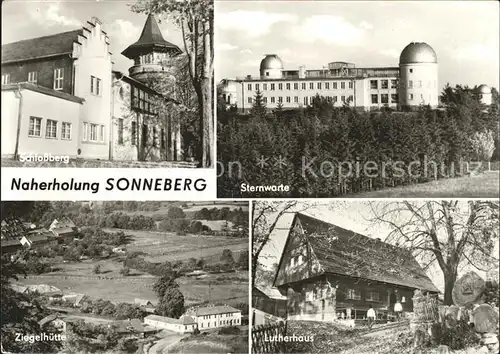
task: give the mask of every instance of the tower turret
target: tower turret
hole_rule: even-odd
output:
[[[274,79],[278,78],[282,78],[283,64],[281,60],[278,55],[274,54],[267,54],[265,58],[261,61],[260,68],[260,75],[262,79],[267,79],[271,78]]]
[[[435,108],[438,104],[438,65],[437,56],[432,47],[423,42],[412,42],[405,47],[401,53],[399,63],[400,74],[399,91],[399,102],[400,106],[410,106],[429,105]]]
[[[164,39],[155,17],[153,14],[149,14],[139,39],[123,51],[122,54],[130,59],[134,60],[134,65],[129,68],[129,75],[134,78],[147,84],[150,83],[151,79],[172,81],[172,84],[176,84],[173,70],[175,57],[182,53],[179,47],[169,42]]]

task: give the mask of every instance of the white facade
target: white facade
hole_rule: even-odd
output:
[[[197,325],[194,321],[194,319],[189,316],[181,316],[181,318],[177,319],[170,318],[162,316],[154,315],[150,315],[144,318],[144,324],[152,327],[156,329],[164,329],[173,331],[179,333],[193,333]]]
[[[103,32],[101,22],[94,17],[83,30],[84,36],[79,36],[78,43],[73,44],[74,72],[74,95],[85,99],[85,103],[82,107],[80,119],[79,134],[81,157],[107,159],[109,155],[109,135],[111,111],[110,113],[112,63],[108,36]]]
[[[410,64],[400,64],[400,88],[399,97],[401,106],[410,106],[429,105],[432,107],[437,107],[439,98],[438,81],[438,63],[412,63]]]
[[[224,327],[239,326],[241,325],[241,311],[233,308],[229,306],[215,306],[213,307],[209,307],[199,308],[193,313],[190,314],[196,318],[198,329],[201,331],[209,329]]]

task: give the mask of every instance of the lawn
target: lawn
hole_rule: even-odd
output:
[[[248,344],[248,336],[245,332],[239,335],[222,335],[214,334],[190,336],[171,346],[164,349],[163,353],[175,354],[186,353],[201,353],[205,354],[218,353],[224,354],[229,353],[239,354],[242,353],[247,354],[249,349]]]
[[[217,261],[225,248],[230,249],[233,253],[235,260],[237,260],[238,253],[244,250],[248,250],[248,239],[220,236],[190,235],[180,236],[174,233],[145,231],[127,230],[120,230],[132,236],[132,240],[126,247],[128,252],[140,251],[146,254],[145,259],[151,262],[160,262],[169,261],[186,260],[192,257],[198,259],[203,258],[208,262]],[[119,229],[106,229],[107,232],[115,232],[120,231]]]
[[[491,171],[482,173],[476,176],[466,177],[461,177],[446,179],[425,183],[398,187],[368,192],[354,194],[350,197],[357,198],[384,198],[388,197],[395,198],[440,198],[444,197],[473,198],[498,198],[500,191],[500,180],[498,171]]]

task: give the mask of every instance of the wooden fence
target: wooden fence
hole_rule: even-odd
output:
[[[263,353],[261,354],[270,353],[283,353],[285,349],[284,346],[285,342],[283,338],[286,336],[287,328],[287,324],[284,320],[283,322],[281,322],[270,324],[255,326],[252,329],[252,353]]]

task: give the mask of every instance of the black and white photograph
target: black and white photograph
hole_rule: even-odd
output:
[[[2,353],[248,353],[249,273],[249,207],[247,202],[2,202],[1,239],[1,308]]]
[[[381,201],[254,201],[252,211],[252,353],[310,353],[379,354],[450,353],[461,354],[498,353],[499,285],[499,200],[399,200]]]
[[[473,197],[491,198],[499,196],[499,8],[497,2],[487,1],[420,2],[366,1],[347,2],[337,1],[220,1],[216,5],[217,159],[219,198],[281,197],[285,198],[352,197],[373,198],[396,197]]]
[[[2,167],[142,167],[181,168],[212,167],[214,155],[213,75],[214,5],[212,0],[188,0],[74,1],[70,0],[52,1],[11,0],[2,2],[2,49],[1,53],[2,95]]]

